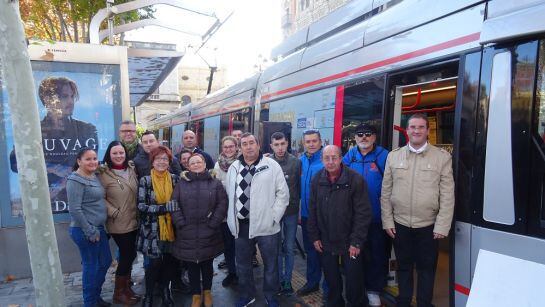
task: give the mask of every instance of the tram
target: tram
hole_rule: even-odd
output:
[[[353,145],[354,127],[363,121],[378,128],[377,143],[391,149],[405,145],[407,138],[403,128],[412,113],[426,113],[430,121],[429,142],[452,152],[456,189],[455,218],[450,236],[441,247],[437,283],[448,285],[445,305],[465,306],[470,292],[478,254],[481,249],[545,265],[545,18],[545,2],[529,0],[510,1],[504,0],[481,1],[469,0],[447,1],[423,0],[386,1],[354,0],[291,36],[272,52],[278,62],[255,76],[219,91],[154,122],[152,126],[168,145],[180,146],[182,130],[191,129],[197,133],[200,147],[217,158],[221,138],[235,129],[255,132],[262,140],[262,150],[269,151],[267,138],[272,132],[280,130],[290,136],[292,153],[302,153],[302,132],[310,128],[320,130],[324,144],[336,144],[346,150]],[[395,296],[395,286],[387,290]]]

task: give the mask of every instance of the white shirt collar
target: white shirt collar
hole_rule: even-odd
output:
[[[409,150],[414,153],[418,154],[422,153],[427,147],[428,143],[427,141],[423,146],[418,149],[413,148],[410,143],[409,141],[408,146]]]

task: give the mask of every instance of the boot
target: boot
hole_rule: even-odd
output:
[[[145,307],[153,307],[153,294],[155,286],[155,277],[152,270],[146,270],[145,275],[145,291],[146,289],[144,300],[143,298],[142,306]]]
[[[115,279],[115,287],[113,295],[113,302],[117,304],[130,305],[135,305],[138,301],[139,300],[133,297],[132,297],[128,291],[128,281],[127,283],[128,277],[126,276],[116,276]]]
[[[133,282],[131,276],[131,272],[129,272],[129,274],[127,277],[127,285],[126,289],[129,295],[134,298],[138,300],[139,300],[143,297],[142,296],[137,294],[133,291],[131,287],[133,286]]]
[[[162,288],[162,307],[174,307],[174,302],[172,298],[170,289],[168,285],[168,284]]]
[[[192,298],[192,303],[191,307],[201,307],[202,301],[201,295],[193,295]]]
[[[213,305],[213,301],[212,297],[211,290],[204,290],[204,306],[207,307],[212,307]]]

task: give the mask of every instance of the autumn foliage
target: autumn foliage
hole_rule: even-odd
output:
[[[106,7],[106,0],[50,0],[46,1],[40,0],[19,0],[21,17],[24,22],[25,29],[27,37],[37,39],[59,41],[89,43],[89,24],[93,16],[101,9]],[[141,19],[149,18],[153,17],[154,9],[151,7],[118,15],[114,19],[114,24],[122,24]],[[128,2],[131,0],[115,0],[116,4]],[[106,27],[106,21],[101,27]]]

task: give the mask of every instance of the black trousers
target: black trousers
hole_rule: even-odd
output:
[[[213,275],[213,259],[212,259],[197,263],[193,262],[186,262],[188,269],[188,275],[189,277],[191,290],[193,295],[200,295],[202,290],[207,290],[211,290]],[[202,289],[201,288],[201,275],[202,277]]]
[[[343,267],[345,279],[344,283],[346,288],[345,294],[347,303],[346,306],[354,307],[367,306],[367,298],[364,286],[363,252],[353,260],[348,254],[338,255],[325,251],[319,254],[325,278],[329,287],[327,299],[327,306],[331,306],[340,307],[345,306],[345,301],[342,296],[343,290],[343,282],[340,267]]]
[[[160,287],[163,288],[169,287],[170,282],[173,280],[176,271],[172,269],[178,265],[178,260],[173,257],[170,253],[163,253],[160,257],[156,258],[149,258],[149,262],[145,270],[146,295],[150,291],[149,293],[153,293],[154,285],[158,282]]]
[[[438,240],[433,239],[433,231],[434,225],[421,228],[411,228],[395,223],[396,234],[393,241],[395,253],[398,264],[397,274],[399,287],[399,294],[397,300],[397,307],[409,307],[412,299],[414,281],[413,276],[414,265],[416,264],[417,278],[417,307],[430,307],[433,295],[433,290],[438,254]]]
[[[110,234],[113,238],[119,249],[119,261],[118,266],[116,272],[116,276],[130,276],[131,271],[133,262],[137,255],[136,250],[136,244],[137,230],[128,233],[120,234]]]

